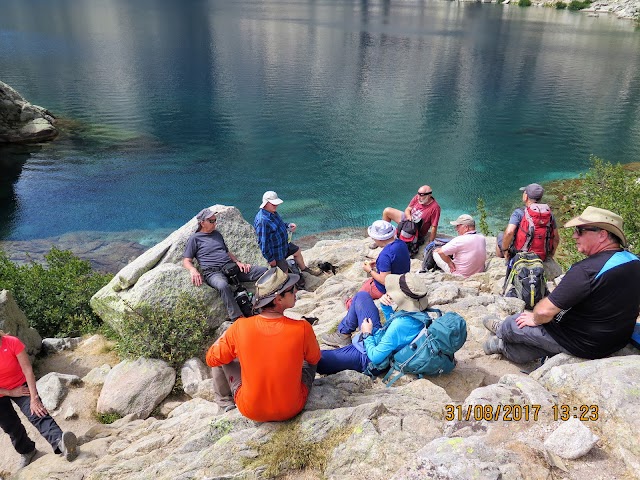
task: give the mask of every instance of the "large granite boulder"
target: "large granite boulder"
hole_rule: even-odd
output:
[[[58,131],[54,125],[55,119],[52,113],[41,107],[29,103],[16,91],[8,85],[0,81],[0,143],[31,143],[49,140],[57,136]]]
[[[163,307],[169,309],[173,308],[182,294],[197,300],[206,310],[210,326],[215,328],[229,317],[217,291],[205,284],[199,287],[193,285],[188,271],[182,267],[182,257],[189,236],[196,231],[198,223],[195,217],[159,243],[145,252],[118,272],[109,283],[94,295],[91,300],[91,306],[100,317],[117,331],[128,304],[134,308],[144,304]],[[229,249],[243,262],[267,266],[259,249],[253,227],[244,220],[238,208],[219,205],[215,205],[210,208],[218,212],[218,229],[223,236]]]
[[[40,351],[42,346],[42,339],[37,331],[33,328],[29,326],[28,320],[15,301],[12,293],[7,290],[0,290],[0,329],[10,335],[18,337],[25,344],[26,350],[32,361]]]

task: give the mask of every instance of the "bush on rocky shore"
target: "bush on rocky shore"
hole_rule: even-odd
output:
[[[35,328],[43,337],[65,337],[94,332],[103,322],[90,308],[89,301],[92,295],[109,281],[112,276],[93,271],[89,262],[76,257],[69,251],[63,251],[53,247],[45,257],[45,264],[33,262],[25,265],[18,265],[11,262],[5,252],[0,249],[0,289],[6,289],[12,292],[18,305],[28,318],[31,327]]]

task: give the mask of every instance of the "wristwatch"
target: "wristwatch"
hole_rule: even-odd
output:
[[[363,332],[362,335],[362,339],[363,341],[371,335],[371,333],[367,332]]]

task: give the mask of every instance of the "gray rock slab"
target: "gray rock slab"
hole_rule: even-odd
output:
[[[545,448],[555,454],[566,459],[575,459],[587,454],[596,444],[599,440],[598,436],[592,433],[586,424],[578,419],[572,418],[567,421],[560,424],[560,426],[549,435],[544,442]]]

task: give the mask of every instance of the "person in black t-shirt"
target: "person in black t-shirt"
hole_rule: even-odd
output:
[[[562,352],[589,359],[603,358],[622,348],[629,342],[640,308],[640,258],[623,249],[627,244],[623,229],[623,221],[620,216],[607,210],[588,206],[581,215],[567,222],[565,227],[574,227],[573,237],[580,252],[588,257],[572,265],[556,289],[538,303],[532,312],[525,312],[507,317],[502,323],[487,316],[482,323],[494,334],[482,345],[486,354],[501,353],[508,359],[517,363],[523,363]]]

